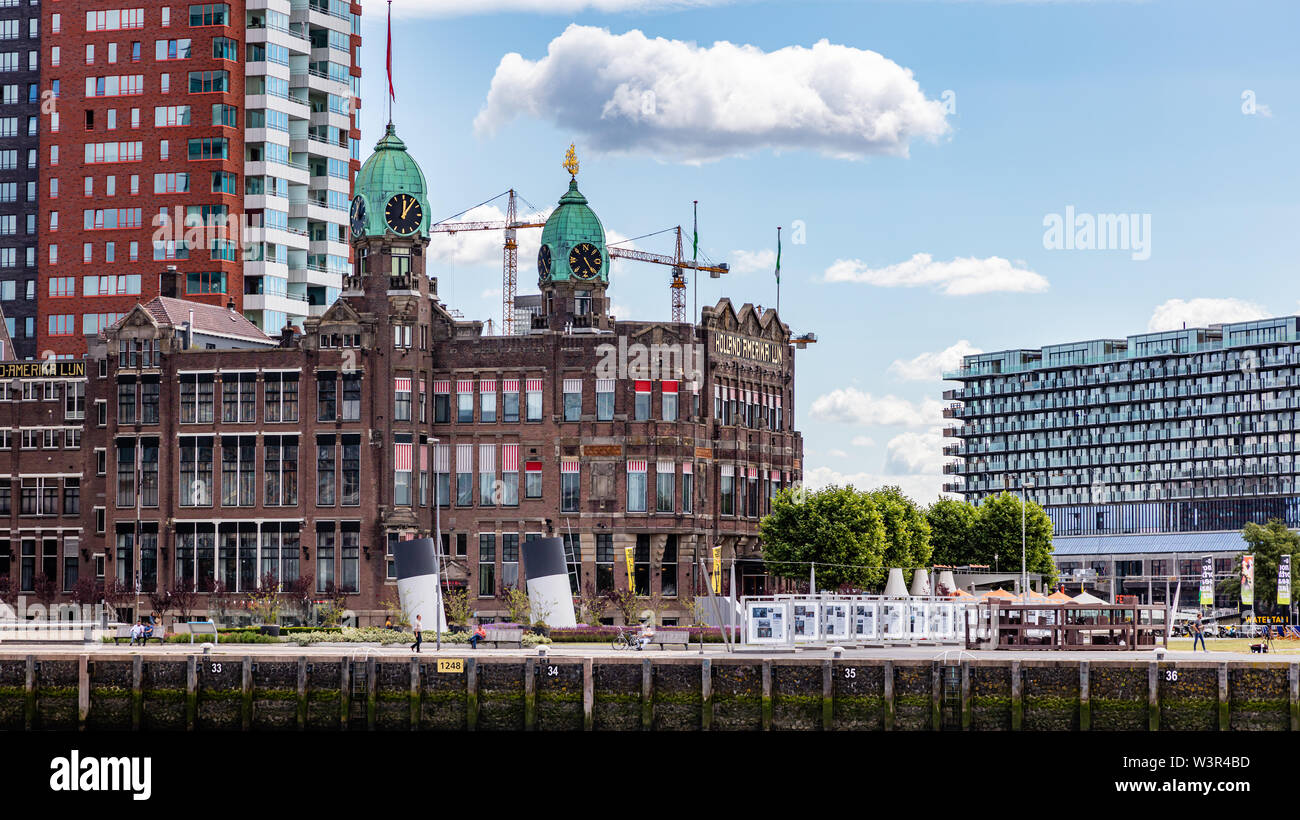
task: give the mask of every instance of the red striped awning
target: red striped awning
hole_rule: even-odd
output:
[[[596,392],[601,393],[607,393],[615,391],[615,379],[596,379]]]
[[[652,382],[647,380],[643,381],[638,379],[634,384],[635,393],[648,393],[652,391]]]
[[[543,379],[537,378],[526,379],[526,392],[541,392],[543,389]]]
[[[775,406],[779,409],[782,405],[782,398],[779,394],[775,396]]]
[[[434,447],[434,468],[436,472],[445,473],[450,472],[450,446],[446,444],[435,444]]]
[[[675,464],[671,461],[657,461],[656,466],[656,472],[659,474],[670,474],[675,472]]]
[[[457,393],[472,393],[474,389],[474,384],[473,380],[457,380]]]
[[[434,445],[424,445],[419,447],[420,453],[420,467],[421,471],[427,471],[429,466],[429,449]]]
[[[729,400],[736,400],[737,398],[736,391],[736,387],[728,387],[728,396]]]
[[[628,460],[626,470],[630,473],[643,473],[647,472],[647,460]]]
[[[495,444],[479,444],[479,465],[478,469],[480,473],[496,473],[495,458]]]
[[[503,393],[518,393],[520,381],[519,379],[503,379],[502,383],[503,387],[502,386]]]
[[[394,378],[395,390],[397,392],[411,392],[412,388],[412,379],[408,377]]]
[[[457,472],[462,473],[472,472],[473,464],[473,443],[458,443],[456,446],[456,468]]]
[[[412,469],[412,444],[408,443],[395,443],[395,469],[399,472],[410,472]]]
[[[450,380],[434,380],[433,385],[433,392],[436,394],[450,394]]]
[[[582,393],[582,379],[563,379],[563,393]]]
[[[716,399],[722,399],[722,388],[720,384],[715,383],[714,395]]]
[[[496,393],[496,379],[480,379],[479,384],[479,389],[480,393]]]
[[[662,382],[661,388],[663,393],[668,394],[678,394],[679,382],[674,380],[667,380]]]
[[[419,389],[421,393],[426,392],[426,381],[422,376],[419,380]]]
[[[573,460],[562,460],[560,472],[563,474],[575,474],[580,472],[580,461],[575,459]]]
[[[723,464],[721,467],[721,476],[726,477],[734,477],[734,465],[727,464]]]
[[[682,464],[682,473],[685,475],[691,475],[693,471],[693,463],[688,461]]]
[[[540,461],[528,461],[525,465],[525,472],[541,472],[542,468],[542,465]]]
[[[519,444],[504,444],[502,447],[502,465],[503,472],[518,472],[519,466]]]
[[[747,471],[749,480],[755,479],[758,477],[758,473],[757,468],[750,466]]]
[[[780,471],[776,470],[770,470],[769,480],[773,482],[780,482]]]

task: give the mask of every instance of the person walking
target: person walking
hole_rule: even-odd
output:
[[[1193,651],[1196,651],[1196,646],[1198,642],[1203,650],[1209,652],[1205,644],[1204,631],[1200,614],[1198,613],[1195,621],[1192,626],[1193,636]]]
[[[411,649],[418,654],[419,654],[422,637],[422,616],[417,614],[413,629],[415,641],[411,646]]]

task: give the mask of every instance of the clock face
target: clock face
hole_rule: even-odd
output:
[[[349,213],[351,233],[355,237],[362,236],[365,230],[367,213],[365,205],[365,201],[362,196],[358,195],[352,201]]]
[[[417,199],[408,194],[403,193],[393,196],[388,202],[385,209],[385,220],[388,227],[396,233],[402,235],[408,235],[414,233],[421,226],[423,215],[422,207]]]
[[[552,265],[552,257],[549,245],[543,245],[539,251],[537,263],[539,275],[540,279],[549,279],[551,275]]]
[[[574,275],[581,279],[587,280],[596,278],[600,273],[603,261],[599,249],[591,243],[580,243],[571,249],[569,257],[569,266]]]

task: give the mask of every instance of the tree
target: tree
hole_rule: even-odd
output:
[[[82,576],[73,587],[70,594],[72,601],[80,607],[92,606],[99,603],[103,598],[103,583],[92,577]]]
[[[890,485],[871,491],[870,495],[882,517],[885,530],[885,547],[883,559],[885,567],[897,567],[908,569],[927,566],[931,559],[930,528],[925,516],[919,506],[896,486]]]
[[[199,593],[196,592],[191,584],[179,583],[170,590],[170,606],[178,611],[181,623],[189,622],[190,612],[196,608],[199,602]]]
[[[51,617],[49,610],[58,593],[57,584],[55,578],[48,576],[43,572],[35,576],[33,587],[33,597],[46,608],[46,618]]]
[[[925,513],[930,529],[931,559],[936,565],[957,566],[980,562],[975,558],[975,529],[978,516],[976,508],[966,501],[947,498],[941,498],[932,504]]]
[[[1005,566],[1018,566],[1022,542],[1022,508],[1020,496],[1005,492],[984,499],[978,508],[975,529],[976,557],[979,563],[994,565],[994,555],[998,555],[998,563]],[[1052,523],[1042,508],[1030,500],[1024,508],[1024,520],[1026,572],[1043,574],[1049,586],[1056,582],[1056,569],[1052,557]]]
[[[771,513],[760,521],[760,530],[764,545],[764,559],[767,570],[775,575],[790,578],[807,578],[809,573],[809,562],[816,562],[819,584],[834,587],[846,584],[862,587],[881,584],[885,578],[884,563],[886,532],[883,517],[869,494],[850,487],[829,486],[814,492],[796,494],[790,490],[782,490],[774,501]]]
[[[6,575],[0,575],[0,603],[12,604],[15,600],[15,596],[10,576]]]
[[[455,626],[467,626],[472,613],[472,604],[465,588],[450,592],[445,595],[447,618],[448,624]]]
[[[1254,610],[1270,613],[1276,608],[1277,572],[1281,556],[1300,552],[1300,535],[1289,530],[1283,521],[1271,519],[1263,527],[1253,522],[1246,524],[1241,533],[1246,547],[1244,551],[1254,554]],[[1230,596],[1240,598],[1241,556],[1238,554],[1234,573],[1219,584],[1219,588]]]

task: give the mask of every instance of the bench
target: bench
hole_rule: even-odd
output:
[[[685,649],[689,649],[690,633],[684,630],[664,630],[662,631],[656,631],[650,640],[649,645],[664,648],[668,645],[680,645]]]
[[[219,638],[217,628],[214,622],[208,621],[203,622],[192,622],[186,625],[190,636],[190,643],[192,644],[196,635],[207,637],[210,635],[214,643],[219,643]]]
[[[119,644],[122,639],[130,640],[132,624],[121,624],[116,627],[115,635],[113,639],[115,644]],[[166,636],[164,628],[159,625],[152,626],[152,633],[142,638],[144,643],[151,639],[156,640],[160,643],[164,642]]]
[[[480,640],[480,643],[492,643],[495,647],[499,648],[502,643],[508,643],[518,647],[522,648],[522,640],[524,632],[523,628],[494,629],[485,628],[486,636]]]

